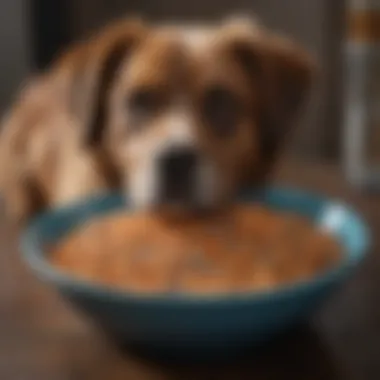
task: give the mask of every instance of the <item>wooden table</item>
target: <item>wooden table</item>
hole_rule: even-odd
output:
[[[354,204],[366,217],[373,229],[375,243],[370,255],[354,276],[323,308],[307,326],[291,332],[269,344],[258,352],[250,352],[247,357],[234,362],[198,367],[171,365],[148,362],[119,351],[108,342],[82,317],[65,304],[53,290],[37,281],[22,264],[17,250],[16,233],[7,226],[3,217],[0,226],[0,240],[2,248],[0,258],[0,380],[107,380],[129,379],[134,380],[207,380],[283,379],[322,380],[339,379],[372,380],[380,379],[380,262],[377,250],[380,232],[380,197],[358,194],[349,188],[335,168],[324,165],[298,164],[293,162],[280,169],[278,176],[281,180],[342,198]]]

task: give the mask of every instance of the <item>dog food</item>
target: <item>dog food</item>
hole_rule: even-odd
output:
[[[307,279],[335,266],[341,258],[341,247],[331,236],[318,230],[308,219],[292,214],[282,214],[257,206],[238,206],[225,213],[202,219],[191,219],[173,222],[162,219],[159,215],[121,214],[112,214],[92,221],[74,232],[53,249],[51,257],[52,263],[64,271],[81,278],[119,289],[142,292],[221,293],[267,289],[277,286]]]

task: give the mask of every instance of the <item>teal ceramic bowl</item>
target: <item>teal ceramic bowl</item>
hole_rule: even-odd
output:
[[[86,282],[63,273],[50,265],[47,259],[48,252],[46,248],[57,242],[69,232],[90,218],[119,209],[128,207],[127,202],[117,195],[110,195],[85,201],[72,206],[47,213],[34,220],[22,235],[22,251],[25,259],[37,276],[57,289],[61,294],[89,316],[108,333],[121,341],[144,350],[171,353],[178,355],[193,353],[231,353],[253,344],[258,344],[295,325],[304,322],[337,286],[341,284],[363,258],[369,245],[369,236],[366,225],[355,211],[339,202],[301,191],[288,189],[273,188],[260,195],[246,193],[242,198],[242,202],[263,202],[269,207],[279,210],[288,210],[311,217],[319,227],[328,229],[344,246],[344,258],[338,267],[310,280],[267,291],[228,295],[197,296],[172,294],[151,295],[123,292]]]

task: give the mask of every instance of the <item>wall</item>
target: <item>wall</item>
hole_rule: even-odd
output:
[[[27,30],[27,9],[25,7],[27,0],[0,0],[0,46],[1,50],[0,69],[0,110],[3,110],[11,101],[12,97],[15,93],[23,80],[29,74],[29,68]]]

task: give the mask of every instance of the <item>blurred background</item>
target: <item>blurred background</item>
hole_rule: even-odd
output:
[[[153,20],[210,20],[234,13],[255,13],[269,26],[294,38],[307,47],[319,60],[321,72],[308,109],[290,149],[291,155],[297,157],[279,174],[284,180],[346,200],[358,208],[369,222],[375,237],[372,253],[357,275],[330,304],[325,307],[312,323],[313,329],[290,334],[247,363],[213,371],[153,368],[130,358],[126,360],[98,341],[92,330],[51,292],[38,283],[18,262],[14,253],[17,249],[14,232],[0,224],[1,269],[0,284],[0,379],[41,380],[102,379],[191,379],[250,379],[255,376],[261,379],[307,379],[325,380],[334,379],[375,380],[380,379],[380,305],[380,261],[378,257],[376,236],[380,234],[380,199],[375,192],[370,194],[363,188],[351,185],[379,184],[380,146],[380,53],[380,1],[371,0],[101,0],[0,0],[0,111],[9,106],[23,81],[34,72],[45,69],[60,49],[121,15],[140,15]],[[276,365],[280,370],[270,370]]]

